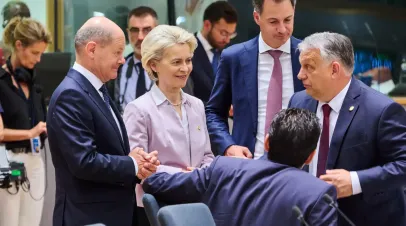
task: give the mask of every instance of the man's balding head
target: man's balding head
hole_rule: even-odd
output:
[[[92,17],[84,23],[84,24],[78,31],[75,36],[75,47],[76,51],[78,51],[92,41],[103,46],[105,46],[111,43],[114,37],[122,35],[125,37],[124,34],[117,24],[105,17]]]
[[[78,31],[75,36],[76,61],[94,74],[102,80],[102,82],[106,82],[112,79],[115,79],[117,75],[117,71],[120,65],[124,63],[125,61],[122,55],[125,45],[125,36],[123,32],[117,24],[105,17],[93,17],[84,23],[84,24]]]

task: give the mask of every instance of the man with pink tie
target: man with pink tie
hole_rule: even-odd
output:
[[[297,77],[300,67],[297,46],[301,41],[291,36],[293,29],[296,0],[253,0],[254,11],[253,16],[261,31],[258,36],[246,42],[234,45],[224,50],[221,57],[212,93],[206,109],[208,128],[211,140],[212,150],[219,155],[244,157],[257,159],[264,155],[264,148],[265,128],[269,128],[270,123],[276,112],[288,106],[289,99],[294,93],[305,89]],[[233,106],[233,125],[232,136],[229,132],[227,121],[230,105]]]

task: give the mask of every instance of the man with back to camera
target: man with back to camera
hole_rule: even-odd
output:
[[[101,223],[107,225],[117,225],[128,226],[132,225],[135,199],[135,185],[155,171],[159,164],[156,151],[148,154],[138,148],[130,151],[127,133],[122,119],[108,94],[105,83],[116,77],[119,66],[125,62],[122,54],[125,44],[125,36],[121,29],[110,20],[104,17],[92,17],[78,31],[75,37],[76,61],[72,68],[53,94],[50,103],[47,124],[50,148],[55,169],[56,181],[56,199],[54,211],[53,225],[58,226],[64,225],[68,226]]]
[[[284,109],[279,112],[273,120],[265,141],[265,148],[269,151],[267,155],[268,159],[255,161],[241,158],[217,157],[208,168],[194,171],[190,173],[179,173],[172,175],[165,173],[157,173],[146,179],[143,184],[144,191],[153,195],[160,201],[170,204],[201,202],[205,203],[210,209],[217,226],[264,225],[280,226],[293,225],[301,225],[291,208],[297,204],[309,225],[317,226],[337,225],[337,215],[336,210],[328,205],[323,197],[326,193],[336,201],[336,191],[334,187],[299,169],[312,160],[320,133],[320,128],[316,114],[304,109]]]
[[[184,89],[184,91],[202,100],[205,105],[209,99],[214,83],[216,71],[222,50],[229,44],[230,40],[236,36],[235,32],[238,18],[236,10],[231,4],[226,1],[217,1],[212,3],[205,9],[203,17],[203,26],[201,30],[195,34],[198,41],[198,46],[194,53],[192,61],[193,65],[193,70],[190,75],[188,83],[192,83],[193,88],[192,92]]]
[[[146,93],[152,86],[152,82],[147,73],[142,66],[141,61],[141,44],[145,37],[152,29],[158,25],[158,17],[155,10],[146,6],[141,6],[131,10],[128,15],[128,21],[127,36],[134,51],[125,57],[125,62],[119,69],[118,74],[116,79],[107,83],[109,93],[114,100],[114,103],[122,114],[127,104]]]
[[[253,16],[261,31],[258,36],[246,42],[234,45],[224,50],[221,57],[212,93],[206,108],[207,121],[213,152],[227,156],[235,156],[259,159],[264,153],[264,141],[266,130],[275,114],[279,110],[288,106],[289,100],[293,93],[305,89],[297,77],[300,67],[297,46],[300,41],[292,36],[296,0],[253,0],[254,11]],[[227,120],[231,104],[233,108],[233,126],[232,135],[230,135]]]
[[[337,33],[324,32],[311,35],[298,45],[301,52],[300,61],[302,68],[298,76],[305,86],[306,90],[293,95],[289,107],[307,109],[316,113],[323,127],[315,157],[307,169],[311,174],[335,186],[337,190],[339,208],[357,225],[379,226],[384,225],[406,225],[406,205],[404,189],[406,182],[406,113],[403,107],[384,95],[368,87],[352,76],[354,67],[354,52],[352,44],[349,38]],[[339,218],[339,226],[349,225],[343,218]]]

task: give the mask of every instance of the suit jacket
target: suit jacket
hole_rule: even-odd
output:
[[[119,122],[122,133],[122,137],[111,112],[107,107],[99,94],[89,81],[81,74],[72,68],[53,94],[50,102],[47,125],[51,155],[55,167],[56,187],[56,196],[53,220],[53,226],[86,225],[96,223],[102,223],[108,225],[131,225],[134,205],[134,185],[140,181],[136,179],[134,162],[128,155],[130,151],[124,124],[116,108],[111,105]]]
[[[170,204],[200,202],[205,203],[210,209],[217,226],[263,225],[282,226],[299,226],[300,224],[292,210],[293,205],[297,205],[302,211],[307,222],[313,226],[319,225],[321,226],[336,225],[337,217],[336,211],[323,200],[322,196],[327,193],[335,199],[336,192],[334,187],[312,176],[301,170],[272,162],[268,160],[251,160],[218,156],[208,169],[196,170],[191,173],[179,173],[172,175],[161,173],[154,174],[143,182],[143,187],[146,192],[152,194],[160,201]]]
[[[193,84],[199,84],[194,86],[193,87],[193,94],[186,91],[189,94],[193,95],[203,101],[204,104],[206,104],[210,97],[213,88],[214,82],[214,73],[212,67],[212,65],[202,44],[195,33],[198,45],[194,53],[193,60],[192,58],[193,68],[189,80],[193,81]]]
[[[331,140],[326,169],[343,169],[357,172],[362,190],[360,194],[337,200],[340,207],[356,225],[376,226],[381,225],[406,225],[405,215],[406,207],[405,197],[403,189],[406,183],[406,113],[403,107],[384,95],[366,86],[358,80],[353,78],[339,114],[333,136]],[[302,91],[292,96],[289,107],[306,109],[316,112],[318,102]],[[346,225],[343,220],[339,219],[340,225]],[[354,110],[349,110],[352,106]]]
[[[258,120],[258,56],[258,36],[244,43],[234,45],[228,48],[223,51],[221,57],[216,75],[215,82],[212,94],[206,108],[206,113],[208,126],[213,152],[217,152],[222,155],[228,147],[235,144],[247,147],[254,154]],[[297,46],[301,41],[291,36],[291,55],[294,86],[294,91],[297,92],[304,89],[303,85],[296,75],[300,72],[299,53]],[[233,107],[233,127],[232,134],[230,136],[227,121],[229,108],[232,103]]]
[[[127,130],[131,149],[138,147],[143,148],[146,152],[158,151],[161,164],[158,168],[158,172],[161,171],[173,173],[180,172],[187,167],[204,167],[208,165],[212,162],[214,157],[210,146],[210,142],[207,129],[204,108],[202,101],[185,93],[182,93],[184,104],[182,104],[186,112],[189,132],[190,148],[184,149],[181,147],[188,147],[185,132],[177,114],[173,107],[166,102],[162,103],[156,103],[154,98],[155,92],[160,92],[158,87],[154,85],[151,90],[144,95],[129,103],[126,108],[123,117]]]

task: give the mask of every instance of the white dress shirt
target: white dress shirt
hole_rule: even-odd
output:
[[[129,79],[126,77],[129,59],[125,62],[121,70],[120,77],[120,89],[119,100],[121,104],[122,109],[125,109],[126,105],[130,102],[136,99],[136,94],[137,84],[138,80],[139,68],[136,63],[140,63],[140,60],[139,60],[133,56],[134,61],[134,65],[133,70]],[[152,82],[146,71],[144,69],[145,85],[147,91],[151,88],[152,84]],[[124,93],[126,82],[127,84],[127,88],[125,93]],[[124,98],[124,100],[121,99]],[[127,82],[128,79],[128,84]]]
[[[339,94],[334,97],[328,104],[332,110],[331,110],[329,118],[330,122],[329,123],[329,144],[330,146],[332,137],[337,121],[343,103],[349,88],[351,81],[350,81]],[[353,195],[358,194],[362,192],[358,176],[356,172],[350,172],[351,180],[352,181]],[[317,171],[318,155],[319,151],[320,137],[319,139],[316,151],[312,161],[309,166],[309,171],[312,175],[317,176]],[[317,109],[316,114],[319,119],[320,125],[322,129],[323,126],[323,115],[322,106],[327,103],[319,101]]]
[[[255,146],[254,159],[260,158],[264,153],[265,126],[266,112],[267,99],[269,83],[271,78],[274,65],[274,59],[267,51],[275,49],[267,45],[264,41],[261,32],[258,39],[259,50],[258,65],[258,121]],[[289,38],[288,41],[277,49],[283,52],[279,59],[282,67],[282,107],[283,109],[287,108],[290,98],[294,94],[293,73],[291,59],[291,41]]]
[[[197,36],[197,37],[201,43],[209,59],[210,63],[212,63],[214,55],[215,54],[211,51],[213,48],[209,43],[203,36],[200,31],[199,33],[198,31]]]
[[[75,62],[72,68],[81,74],[89,81],[99,94],[102,99],[103,103],[104,101],[103,93],[100,90],[100,89],[103,85],[103,83],[98,77],[88,70],[76,62]],[[121,128],[118,120],[117,117],[111,107],[110,106],[110,110],[113,117],[115,121],[120,132],[121,137],[123,140]],[[134,158],[130,156],[134,163],[136,174],[137,176],[138,170],[138,166]]]

